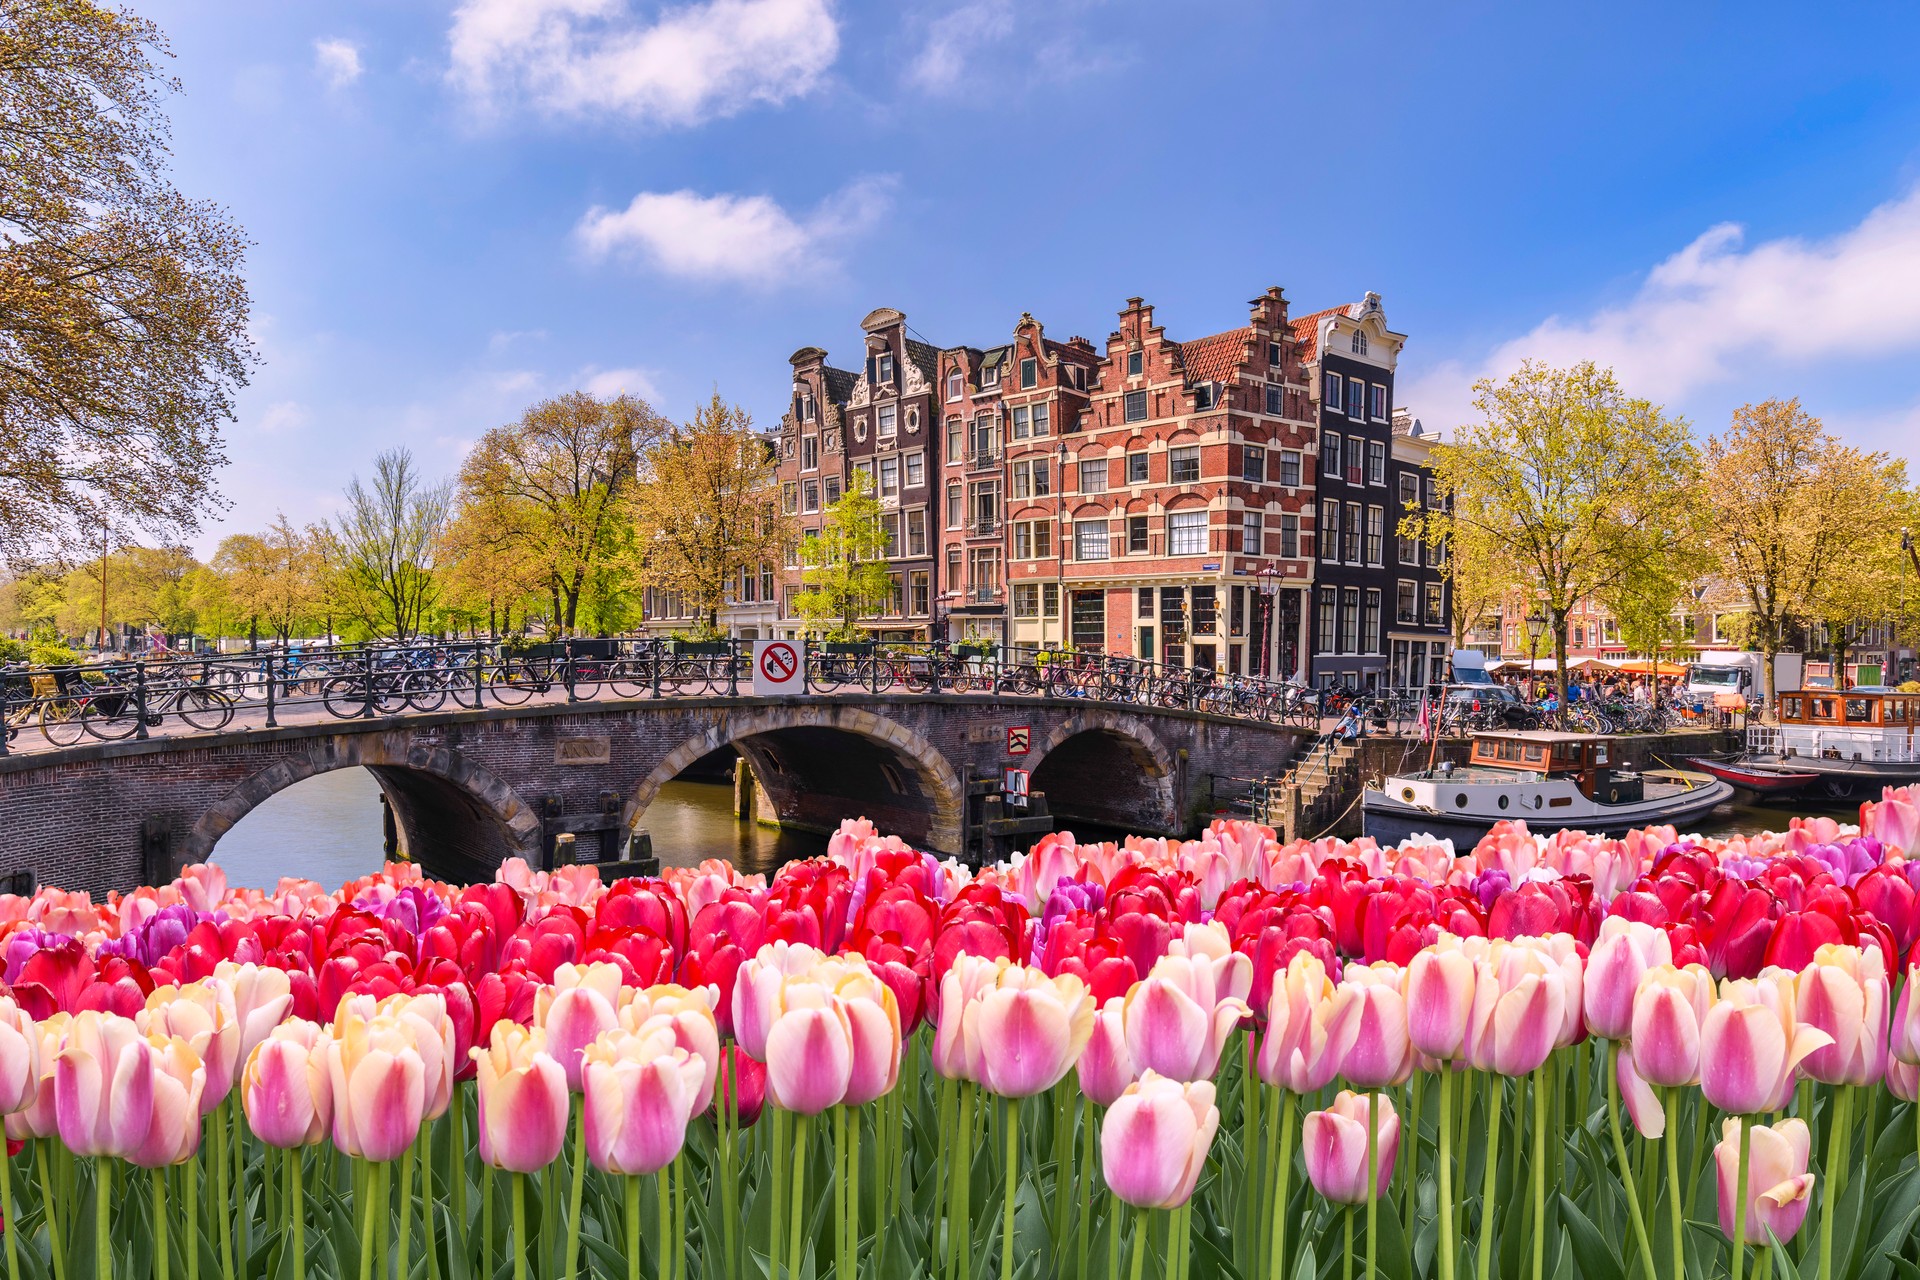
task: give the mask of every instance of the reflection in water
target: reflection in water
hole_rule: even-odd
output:
[[[1877,798],[1877,792],[1846,800],[1833,800],[1823,796],[1809,795],[1797,798],[1773,799],[1763,802],[1737,790],[1735,804],[1716,809],[1699,827],[1699,834],[1719,836],[1740,835],[1787,831],[1794,817],[1828,816],[1842,823],[1858,823],[1862,799]]]
[[[825,853],[826,838],[820,835],[764,826],[736,819],[733,812],[733,788],[731,784],[681,780],[664,785],[638,824],[651,835],[653,851],[663,866],[691,866],[707,858],[724,857],[744,872],[771,874],[787,861]]]

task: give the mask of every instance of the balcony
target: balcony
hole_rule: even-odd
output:
[[[996,469],[1000,466],[1003,458],[1003,450],[997,445],[971,448],[968,452],[966,460],[967,470],[980,471]]]
[[[993,517],[976,517],[968,527],[970,537],[992,537],[1000,534],[1003,522],[997,515]]]
[[[964,589],[962,596],[964,602],[971,605],[996,604],[1001,599],[1002,589],[997,585],[973,585]]]

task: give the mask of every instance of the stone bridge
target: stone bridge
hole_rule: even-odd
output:
[[[43,882],[98,892],[169,877],[178,865],[207,858],[221,836],[252,809],[289,785],[330,770],[364,765],[379,782],[404,845],[431,874],[454,880],[485,878],[508,855],[542,863],[559,833],[574,832],[582,860],[617,861],[661,786],[703,757],[730,746],[749,762],[763,792],[762,815],[801,829],[830,830],[846,817],[863,816],[923,848],[963,856],[981,847],[968,800],[970,779],[998,779],[1005,765],[1024,766],[1056,816],[1147,834],[1185,835],[1198,825],[1213,796],[1212,777],[1276,776],[1309,735],[1304,730],[1198,713],[1088,700],[957,694],[838,694],[799,698],[716,697],[464,710],[90,745],[0,758],[0,877],[31,871]],[[1029,726],[1030,754],[1008,756],[1007,728]]]

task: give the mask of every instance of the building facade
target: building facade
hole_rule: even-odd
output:
[[[1394,412],[1387,465],[1390,500],[1386,514],[1387,537],[1393,550],[1394,587],[1386,607],[1387,686],[1398,689],[1415,689],[1447,680],[1451,644],[1451,607],[1441,551],[1421,540],[1399,536],[1400,519],[1413,511],[1436,508],[1440,500],[1430,466],[1430,454],[1436,440],[1410,413]]]

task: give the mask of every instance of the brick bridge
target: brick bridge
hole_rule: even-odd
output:
[[[997,778],[1007,764],[1024,765],[1055,815],[1150,834],[1183,835],[1194,828],[1212,796],[1212,776],[1278,775],[1308,735],[1302,730],[1199,713],[1088,700],[951,695],[840,694],[802,698],[720,697],[466,710],[93,745],[0,758],[0,877],[30,871],[46,882],[98,892],[168,877],[177,865],[206,858],[221,836],[252,809],[287,786],[328,770],[365,765],[379,782],[403,841],[431,874],[450,879],[486,878],[507,855],[543,860],[560,832],[575,832],[584,857],[615,861],[662,785],[708,754],[730,746],[749,762],[762,790],[762,815],[801,829],[829,830],[844,818],[863,815],[921,847],[963,856],[982,848],[968,800],[970,778]],[[1009,758],[1005,731],[1012,725],[1031,726],[1031,754]]]

